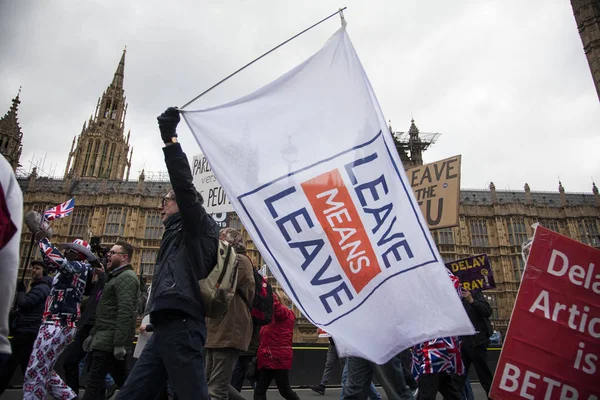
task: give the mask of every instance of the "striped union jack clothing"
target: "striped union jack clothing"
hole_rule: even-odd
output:
[[[443,372],[461,374],[462,376],[465,372],[460,352],[461,348],[461,339],[457,336],[451,336],[428,341],[413,347],[412,358],[412,370],[413,376],[417,378],[421,374],[433,374]],[[462,297],[460,283],[458,278],[449,271],[448,272],[459,297]]]
[[[42,320],[44,324],[52,324],[64,326],[74,327],[80,316],[80,304],[84,294],[88,277],[92,276],[91,268],[87,262],[71,261],[67,261],[60,251],[48,241],[45,237],[39,242],[39,246],[47,267],[49,271],[56,271],[53,281],[50,294],[46,300],[45,307]]]

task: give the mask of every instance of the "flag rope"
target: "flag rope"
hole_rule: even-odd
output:
[[[256,62],[299,36],[334,16],[339,14],[342,19],[342,24],[345,28],[346,22],[343,16],[343,11],[348,7],[344,7],[339,9],[339,10],[323,19],[307,28],[273,48],[252,61],[248,63],[231,74],[221,80],[194,98],[183,105],[178,109],[182,110],[195,101],[232,77]]]

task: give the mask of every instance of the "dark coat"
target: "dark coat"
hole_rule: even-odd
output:
[[[130,264],[113,271],[109,272],[108,280],[103,289],[96,311],[96,322],[90,334],[93,336],[91,349],[112,352],[117,346],[131,347],[134,339],[137,313],[137,305],[139,294],[139,281]]]
[[[106,283],[107,279],[107,276],[105,272],[99,274],[97,279],[90,294],[85,302],[85,307],[82,302],[81,310],[82,308],[82,314],[77,324],[77,328],[79,329],[87,325],[91,327],[95,324],[96,311],[100,296],[101,293]]]
[[[292,343],[295,317],[292,311],[277,301],[275,294],[273,294],[274,301],[273,308],[273,317],[272,321],[261,329],[260,345],[257,354],[257,363],[258,369],[290,370],[292,366],[292,360],[293,354]]]
[[[179,209],[179,213],[170,216],[165,222],[165,228],[154,271],[151,291],[146,311],[151,317],[151,322],[158,311],[166,310],[165,315],[173,315],[173,311],[182,312],[204,323],[205,317],[204,306],[197,280],[206,278],[217,262],[218,228],[215,221],[205,210],[196,194],[196,190],[192,182],[192,175],[188,161],[179,144],[173,144],[164,148],[165,160]]]
[[[480,291],[476,292],[471,292],[474,302],[469,304],[465,298],[462,299],[463,305],[475,329],[476,333],[475,335],[462,337],[463,341],[463,347],[489,346],[489,337],[492,334],[491,325],[489,318],[492,314],[492,308]]]
[[[17,301],[18,309],[15,324],[15,334],[27,334],[25,333],[37,334],[41,322],[46,300],[50,293],[50,289],[52,284],[52,278],[44,275],[42,278],[32,281],[29,292],[19,291],[17,295]]]

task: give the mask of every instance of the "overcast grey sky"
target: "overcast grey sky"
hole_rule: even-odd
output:
[[[71,142],[94,110],[98,98],[110,83],[123,50],[127,46],[124,87],[129,105],[126,123],[134,150],[131,178],[137,178],[140,170],[164,170],[160,140],[155,117],[169,105],[181,105],[214,83],[268,49],[343,6],[351,38],[375,90],[386,118],[391,119],[394,130],[407,131],[413,116],[421,132],[439,132],[443,134],[424,156],[425,163],[462,153],[462,188],[486,188],[492,180],[498,189],[522,190],[527,181],[533,190],[557,191],[559,177],[568,192],[591,192],[592,179],[600,186],[600,106],[568,0],[513,0],[347,1],[225,0],[217,1],[64,1],[0,0],[0,115],[7,111],[19,87],[23,86],[19,116],[24,135],[23,166],[29,170],[29,161],[45,158],[44,170],[63,175]],[[188,109],[205,108],[238,98],[271,81],[316,52],[341,24],[337,17],[293,41],[193,104]],[[189,157],[200,150],[183,122],[179,137]]]

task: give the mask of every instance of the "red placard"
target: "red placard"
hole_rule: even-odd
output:
[[[531,250],[516,300],[511,319],[489,397],[495,399],[599,399],[600,393],[600,251],[539,226],[535,233]]]

